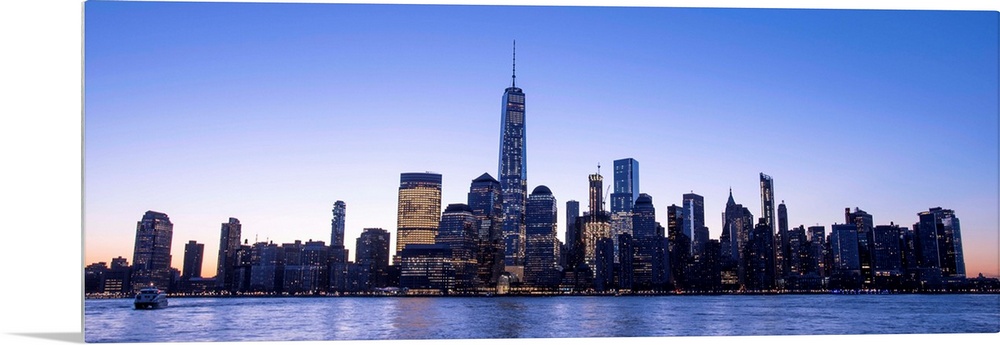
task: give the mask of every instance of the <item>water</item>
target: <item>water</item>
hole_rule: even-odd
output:
[[[1000,333],[1000,295],[986,295],[725,295],[721,296],[521,297],[466,298],[461,297],[409,298],[320,297],[312,298],[171,298],[169,307],[158,310],[134,310],[130,299],[86,300],[84,307],[84,334],[86,342],[256,341],[517,338],[643,337],[655,336],[897,334],[930,333]]]

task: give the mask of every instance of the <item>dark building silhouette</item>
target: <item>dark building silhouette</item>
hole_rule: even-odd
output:
[[[284,277],[285,251],[278,245],[271,242],[257,242],[252,245],[250,249],[249,291],[256,292],[282,292]]]
[[[746,284],[746,274],[745,269],[747,265],[746,254],[751,232],[754,226],[754,218],[751,212],[741,204],[735,203],[731,188],[723,216],[723,229],[720,238],[721,253],[720,264],[727,277],[727,282],[731,288],[737,288]]]
[[[783,200],[778,204],[777,213],[777,218],[776,239],[775,243],[776,247],[776,252],[775,256],[776,264],[776,276],[779,281],[779,287],[785,285],[785,280],[791,273],[791,257],[789,239],[789,229],[787,208]]]
[[[900,246],[905,228],[900,228],[897,224],[890,223],[890,225],[878,225],[873,228],[871,239],[872,257],[872,268],[874,277],[873,286],[879,289],[897,289],[902,287],[902,279],[904,272],[902,248]]]
[[[694,193],[685,193],[682,200],[683,224],[683,232],[691,241],[690,247],[692,256],[700,255],[703,250],[703,245],[708,239],[708,231],[705,227],[704,210],[704,200],[702,196]]]
[[[132,275],[131,279],[133,291],[137,291],[143,287],[154,286],[165,290],[169,290],[171,279],[171,249],[173,229],[173,225],[166,214],[148,210],[137,223],[133,259]]]
[[[471,292],[476,286],[476,280],[478,268],[478,263],[476,259],[478,251],[477,244],[478,233],[477,220],[473,214],[472,210],[468,205],[461,203],[455,203],[447,206],[441,217],[436,244],[448,246],[452,254],[451,262],[455,275],[455,289]]]
[[[503,271],[503,250],[502,233],[500,225],[500,220],[502,213],[502,206],[500,201],[501,191],[499,182],[486,172],[472,181],[468,195],[468,204],[477,221],[477,246],[478,250],[477,259],[478,266],[477,281],[480,286],[488,288],[496,286],[499,278]]]
[[[672,205],[667,207],[667,218],[668,224],[667,228],[668,248],[669,261],[670,265],[669,270],[672,283],[676,289],[683,289],[687,287],[687,275],[688,267],[691,263],[690,239],[684,232],[684,223],[686,219],[683,214],[683,208],[675,205]]]
[[[580,216],[579,202],[575,200],[571,200],[566,202],[566,225],[565,236],[566,242],[565,244],[567,255],[576,249],[575,244],[578,237],[577,232],[578,227],[577,222]]]
[[[559,248],[557,237],[557,226],[558,216],[556,200],[550,189],[542,185],[535,188],[529,196],[526,209],[526,247],[524,273],[524,281],[528,286],[543,287],[556,287],[560,280],[560,273],[558,264]]]
[[[760,218],[757,224],[751,232],[749,237],[745,255],[745,261],[747,266],[745,269],[746,278],[745,289],[753,291],[767,291],[775,288],[776,279],[775,278],[774,245],[773,246],[774,237],[771,227],[766,224],[766,219]]]
[[[193,240],[191,240],[185,244],[184,257],[181,279],[200,278],[202,275],[202,267],[204,252],[204,244],[200,244]]]
[[[912,272],[911,279],[917,281],[921,289],[928,289],[939,288],[949,280],[959,280],[965,277],[965,271],[964,256],[961,243],[960,223],[953,210],[936,207],[922,212],[918,213],[919,222],[914,225],[913,245],[917,263],[917,269]]]
[[[837,289],[857,289],[861,288],[863,282],[860,267],[861,269],[858,246],[858,233],[856,224],[833,224],[831,227],[830,240],[830,248],[832,259],[832,265],[830,268],[830,288]]]
[[[856,207],[852,213],[849,208],[845,208],[845,223],[850,224],[855,224],[857,230],[859,267],[863,287],[872,287],[874,278],[872,258],[873,247],[872,246],[872,232],[874,227],[873,216],[864,211]]]
[[[355,256],[355,262],[360,273],[356,275],[358,289],[366,291],[375,288],[380,288],[388,286],[389,266],[389,241],[390,235],[388,231],[380,228],[365,228],[360,236],[356,239]]]
[[[241,243],[241,224],[237,218],[230,217],[226,223],[222,223],[221,228],[219,253],[217,262],[216,287],[222,291],[233,292],[239,290],[240,283],[238,279],[239,275]]]
[[[504,249],[504,260],[505,270],[518,277],[522,276],[524,252],[524,214],[527,195],[526,129],[525,120],[525,95],[521,88],[516,87],[516,73],[512,73],[512,81],[511,86],[505,89],[502,100],[503,111],[500,143],[499,166],[498,178],[501,186],[502,220],[502,229]],[[516,63],[516,46],[514,58]]]
[[[400,256],[400,271],[399,286],[417,294],[448,294],[455,288],[455,268],[452,262],[453,253],[450,247],[444,244],[407,244]]]

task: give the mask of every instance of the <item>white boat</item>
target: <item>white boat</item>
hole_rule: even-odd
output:
[[[138,294],[136,295],[134,303],[135,309],[158,309],[167,307],[168,303],[166,293],[155,287],[148,287],[146,288],[142,288]]]

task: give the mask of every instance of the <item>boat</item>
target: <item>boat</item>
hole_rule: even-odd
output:
[[[135,298],[134,305],[135,309],[158,309],[167,307],[168,302],[166,293],[155,287],[145,287],[147,288],[142,288]]]

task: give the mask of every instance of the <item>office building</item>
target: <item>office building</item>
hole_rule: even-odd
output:
[[[502,206],[500,200],[501,192],[500,183],[487,172],[472,181],[468,195],[468,205],[477,221],[478,252],[477,257],[478,268],[477,275],[477,282],[482,286],[496,286],[499,278],[503,271],[504,257],[501,227]]]
[[[542,185],[535,188],[529,196],[526,211],[526,247],[524,271],[524,282],[530,286],[541,287],[555,287],[560,281],[558,262],[559,248],[557,237],[557,226],[558,216],[556,200],[550,189]]]
[[[400,255],[405,246],[409,244],[434,244],[438,229],[441,211],[441,193],[442,175],[434,173],[427,172],[425,173],[402,173],[400,177],[400,184],[398,195],[396,255]]]
[[[360,290],[368,291],[374,288],[380,288],[388,286],[389,255],[389,250],[390,236],[388,231],[380,228],[365,228],[360,236],[356,239],[355,256],[355,262],[359,267],[362,272],[361,276],[359,280]]]
[[[173,225],[166,214],[148,210],[137,223],[133,257],[132,288],[135,292],[146,286],[154,286],[165,290],[169,289],[171,278],[171,250],[173,230]]]
[[[512,81],[511,86],[505,89],[502,100],[503,106],[498,178],[500,183],[502,210],[501,225],[504,249],[504,260],[505,270],[517,276],[521,276],[523,267],[524,249],[524,214],[527,195],[527,173],[525,107],[525,95],[521,88],[516,87],[516,73],[512,73]],[[516,49],[514,63],[516,68]]]
[[[241,224],[237,218],[230,217],[227,222],[221,224],[221,228],[219,252],[217,262],[216,287],[222,291],[233,292],[237,291],[240,285],[238,278],[238,270],[240,266],[241,236]]]
[[[184,247],[184,259],[181,278],[183,279],[198,278],[202,278],[202,268],[204,252],[204,244],[201,244],[191,239]]]

